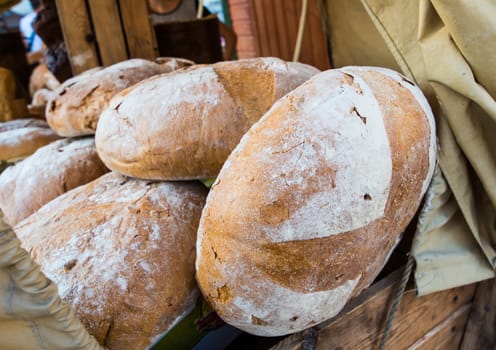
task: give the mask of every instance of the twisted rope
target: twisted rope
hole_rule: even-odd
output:
[[[408,281],[412,271],[414,263],[414,259],[412,255],[408,253],[408,258],[406,266],[400,282],[394,301],[390,310],[387,318],[383,335],[380,343],[379,350],[384,350],[391,331],[392,324],[399,307],[400,303]]]

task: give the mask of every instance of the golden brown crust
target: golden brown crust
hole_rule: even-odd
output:
[[[83,73],[68,80],[55,90],[52,97],[48,103],[45,114],[48,122],[55,132],[63,136],[70,137],[90,134],[94,134],[100,114],[108,105],[113,96],[124,89],[148,77],[166,72],[166,67],[153,62],[141,59],[130,59],[102,69],[98,69]]]
[[[150,344],[153,338],[163,332],[195,302],[197,294],[194,273],[196,230],[207,190],[200,183],[185,183],[147,182],[110,173],[86,185],[77,188],[53,200],[14,228],[22,243],[35,261],[41,265],[42,271],[58,285],[59,293],[64,300],[71,303],[81,321],[100,343],[111,349],[143,349]]]
[[[109,168],[124,174],[141,178],[171,180],[199,179],[215,177],[229,154],[252,124],[260,118],[276,100],[318,72],[316,68],[296,63],[288,64],[276,58],[258,58],[198,66],[150,79],[123,92],[114,98],[110,107],[103,113],[96,135],[97,149],[102,159]]]
[[[31,74],[29,82],[29,92],[32,97],[38,90],[43,89],[53,90],[60,86],[60,83],[54,75],[49,71],[47,67],[44,63],[41,63],[37,66],[36,66]]]
[[[50,128],[41,126],[35,126],[17,127],[0,132],[0,160],[7,160],[23,158],[35,152],[39,148],[55,140],[60,139],[60,136],[56,135]],[[28,122],[28,125],[36,124],[37,125],[42,124],[40,125],[46,124],[40,120],[39,123]]]
[[[89,182],[109,171],[98,157],[93,138],[84,138],[82,139],[66,139],[55,141],[39,149],[28,158],[6,169],[0,176],[0,207],[4,213],[4,219],[9,225],[13,226],[33,213],[49,201],[74,188]]]
[[[373,281],[419,205],[425,180],[430,176],[431,135],[432,131],[425,111],[412,93],[392,78],[378,72],[349,69],[341,71],[324,72],[280,100],[262,120],[252,128],[228,159],[210,193],[199,228],[197,276],[202,292],[226,321],[250,332],[265,335],[279,335],[303,329],[334,315],[352,295],[356,295]],[[294,306],[286,304],[297,299],[303,304],[291,314],[288,310]],[[321,313],[327,304],[334,305]]]

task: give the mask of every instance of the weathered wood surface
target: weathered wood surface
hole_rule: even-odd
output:
[[[496,278],[479,283],[471,312],[469,318],[463,340],[460,349],[463,350],[471,350],[475,349],[480,350],[492,350],[496,349]]]
[[[124,35],[122,28],[117,0],[88,0],[88,4],[89,6],[101,59],[103,65],[106,66],[128,59]]]
[[[56,0],[56,4],[59,18],[73,74],[76,75],[89,69],[100,65],[96,49],[94,37],[94,33],[91,27],[89,17],[84,0]]]
[[[143,58],[152,60],[158,57],[158,50],[155,37],[155,34],[151,24],[148,12],[147,2],[142,0],[119,0],[120,7],[124,30],[129,52],[130,58]]]

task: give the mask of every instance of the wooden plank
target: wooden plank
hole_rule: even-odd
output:
[[[270,1],[263,1],[263,5],[264,9],[263,14],[265,16],[265,20],[267,24],[267,37],[269,41],[270,51],[267,55],[268,56],[280,57],[281,53],[279,36],[278,35],[276,24],[276,17],[282,15],[278,13],[274,5],[274,0]]]
[[[254,20],[256,24],[256,33],[257,41],[259,46],[257,52],[258,56],[269,56],[271,51],[270,42],[269,43],[268,32],[269,34],[268,25],[265,20],[264,11],[264,7],[263,0],[253,0],[252,4],[253,8]]]
[[[119,0],[120,7],[124,30],[130,58],[143,58],[152,60],[158,57],[158,47],[156,43],[155,33],[152,26],[148,13],[147,2],[143,0]]]
[[[128,57],[126,50],[124,34],[122,29],[117,0],[88,0],[89,6],[101,59],[103,65],[107,66],[127,59]]]
[[[58,16],[60,21],[69,58],[73,74],[78,74],[89,69],[100,65],[97,54],[94,38],[94,34],[91,28],[88,14],[84,0],[56,0]]]
[[[473,308],[470,314],[463,340],[460,349],[462,350],[485,349],[496,349],[496,279],[491,279],[479,283],[473,305]]]
[[[279,52],[278,57],[279,57],[285,60],[290,61],[292,56],[292,51],[291,46],[292,46],[289,42],[288,37],[286,33],[286,24],[284,18],[285,16],[281,14],[284,8],[284,4],[288,0],[273,0],[274,10],[274,19],[276,26],[276,33],[273,34],[277,39],[279,43]]]
[[[315,350],[332,349],[376,349],[380,342],[387,314],[401,277],[401,271],[392,274],[367,289],[357,298],[351,301],[339,315],[319,326]],[[441,323],[462,306],[470,304],[475,290],[475,285],[469,285],[421,297],[415,297],[415,290],[411,288],[404,293],[401,303],[392,326],[386,349],[404,349],[413,344],[426,333]],[[278,349],[297,349],[302,343],[297,341],[288,346]]]
[[[390,336],[385,349],[402,349],[411,345],[420,337],[442,321],[462,305],[469,303],[473,296],[474,286],[469,286],[450,290],[418,298],[415,295],[415,291],[411,290],[405,293],[391,329]],[[377,347],[382,336],[384,322],[387,314],[384,306],[391,304],[389,300],[382,298],[375,298],[354,313],[348,320],[341,320],[331,327],[320,333],[316,349],[323,349],[327,347],[326,340],[334,344],[339,344],[345,348],[362,349],[369,349]],[[336,330],[336,326],[344,336],[336,338],[335,334],[341,334]]]
[[[472,303],[464,305],[457,310],[441,323],[433,328],[408,348],[408,350],[429,350],[436,349],[440,350],[458,349],[461,341]]]

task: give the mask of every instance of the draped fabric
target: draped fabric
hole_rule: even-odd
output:
[[[334,66],[355,65],[378,65],[398,70],[418,84],[428,99],[436,117],[439,167],[428,191],[421,213],[412,249],[416,262],[415,278],[419,294],[425,294],[494,277],[496,268],[496,78],[496,3],[491,0],[466,1],[458,0],[327,0],[326,5]]]

